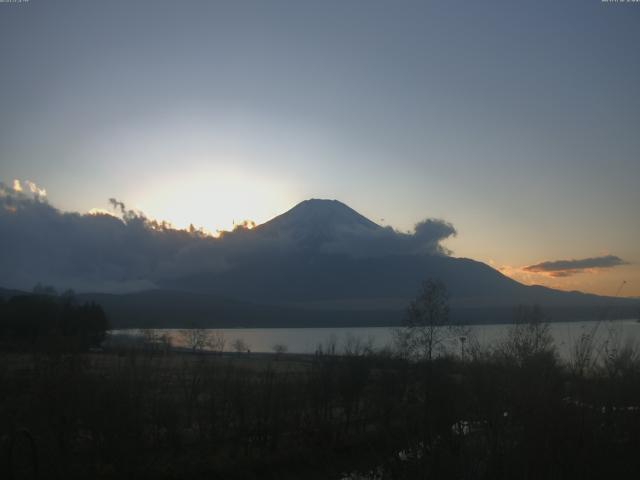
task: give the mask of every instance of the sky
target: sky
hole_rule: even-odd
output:
[[[215,232],[247,218],[262,223],[307,198],[337,198],[372,220],[405,232],[428,216],[451,222],[459,234],[444,244],[457,255],[483,261],[521,281],[603,294],[620,294],[640,296],[640,92],[640,3],[611,3],[598,0],[445,2],[439,1],[163,1],[31,0],[18,3],[0,3],[0,180],[9,185],[30,181],[47,190],[48,202],[65,211],[87,212],[93,208],[109,209],[108,198],[116,198],[152,217],[184,227],[192,223]]]

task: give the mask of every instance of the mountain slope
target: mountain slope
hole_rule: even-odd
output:
[[[448,287],[453,308],[470,309],[510,308],[516,305],[536,303],[545,307],[564,308],[593,308],[605,305],[612,300],[576,292],[563,292],[537,286],[524,286],[481,262],[434,253],[415,253],[405,247],[412,241],[410,236],[379,226],[337,200],[313,200],[303,202],[281,215],[247,233],[257,241],[279,246],[271,250],[247,251],[235,258],[231,267],[221,271],[209,271],[163,280],[160,284],[163,288],[223,296],[254,303],[313,309],[336,309],[365,310],[386,309],[399,311],[415,296],[422,282],[429,278],[441,279]]]

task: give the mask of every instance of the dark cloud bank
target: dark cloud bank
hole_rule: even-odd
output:
[[[277,222],[270,222],[254,229],[240,227],[232,232],[223,232],[220,238],[215,238],[195,229],[178,230],[165,223],[149,219],[139,212],[128,210],[124,204],[115,199],[109,199],[114,213],[83,214],[62,212],[48,203],[45,197],[37,192],[25,193],[0,182],[0,263],[2,267],[0,286],[27,289],[39,281],[61,288],[71,287],[79,291],[123,292],[153,288],[159,280],[202,272],[230,269],[246,255],[266,255],[289,252],[296,249],[313,248],[322,253],[367,257],[400,254],[418,254],[445,255],[449,253],[440,242],[456,233],[452,225],[441,220],[429,219],[417,224],[413,233],[407,234],[373,224],[343,205],[345,209],[364,220],[337,222],[331,232],[326,232],[326,224],[300,228],[299,222],[289,228],[280,228]]]
[[[591,270],[615,267],[627,264],[624,260],[614,255],[605,255],[607,256],[594,257],[582,259],[547,261],[525,267],[524,270],[534,273],[545,273],[555,277],[565,277]]]

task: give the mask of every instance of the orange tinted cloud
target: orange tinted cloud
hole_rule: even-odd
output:
[[[523,270],[528,272],[546,274],[552,277],[568,277],[580,273],[592,273],[600,269],[610,268],[627,264],[624,260],[614,255],[603,256],[579,259],[547,261],[523,267]]]

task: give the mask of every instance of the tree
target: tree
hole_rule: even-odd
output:
[[[50,295],[20,295],[14,296],[4,305],[2,314],[0,318],[0,336],[5,336],[21,343],[30,344],[31,348],[82,349],[100,346],[104,340],[109,327],[108,319],[100,306],[94,303],[86,303],[82,305],[76,305],[67,298],[63,298]]]
[[[143,329],[142,333],[144,348],[150,352],[158,352],[167,353],[171,350],[172,340],[169,333],[154,329]]]
[[[276,358],[279,359],[281,355],[285,354],[288,351],[288,347],[284,344],[276,344],[272,346],[272,349],[276,355]]]
[[[189,329],[185,329],[181,331],[181,336],[184,344],[187,348],[191,349],[194,354],[203,350],[210,345],[210,337],[209,333],[206,329],[200,328],[191,328]]]
[[[234,350],[238,353],[240,353],[245,352],[249,350],[249,346],[248,345],[243,339],[239,338],[238,338],[233,342],[232,346]]]
[[[224,351],[226,343],[226,339],[222,331],[209,332],[209,348],[213,351],[217,353],[222,354]]]
[[[499,352],[521,365],[530,359],[538,356],[542,354],[549,354],[553,352],[553,338],[551,334],[549,325],[545,318],[542,310],[538,305],[530,306],[524,306],[520,305],[514,312],[514,323],[509,330],[506,340],[499,346]]]
[[[439,280],[428,279],[422,284],[419,294],[409,305],[405,316],[403,328],[396,331],[396,339],[402,352],[408,356],[431,360],[436,352],[443,349],[446,342],[462,334],[462,330],[451,322],[449,312],[448,293],[445,284]]]
[[[40,295],[56,296],[58,294],[57,293],[56,289],[52,286],[48,285],[44,285],[39,282],[33,287],[32,292],[33,294]]]

